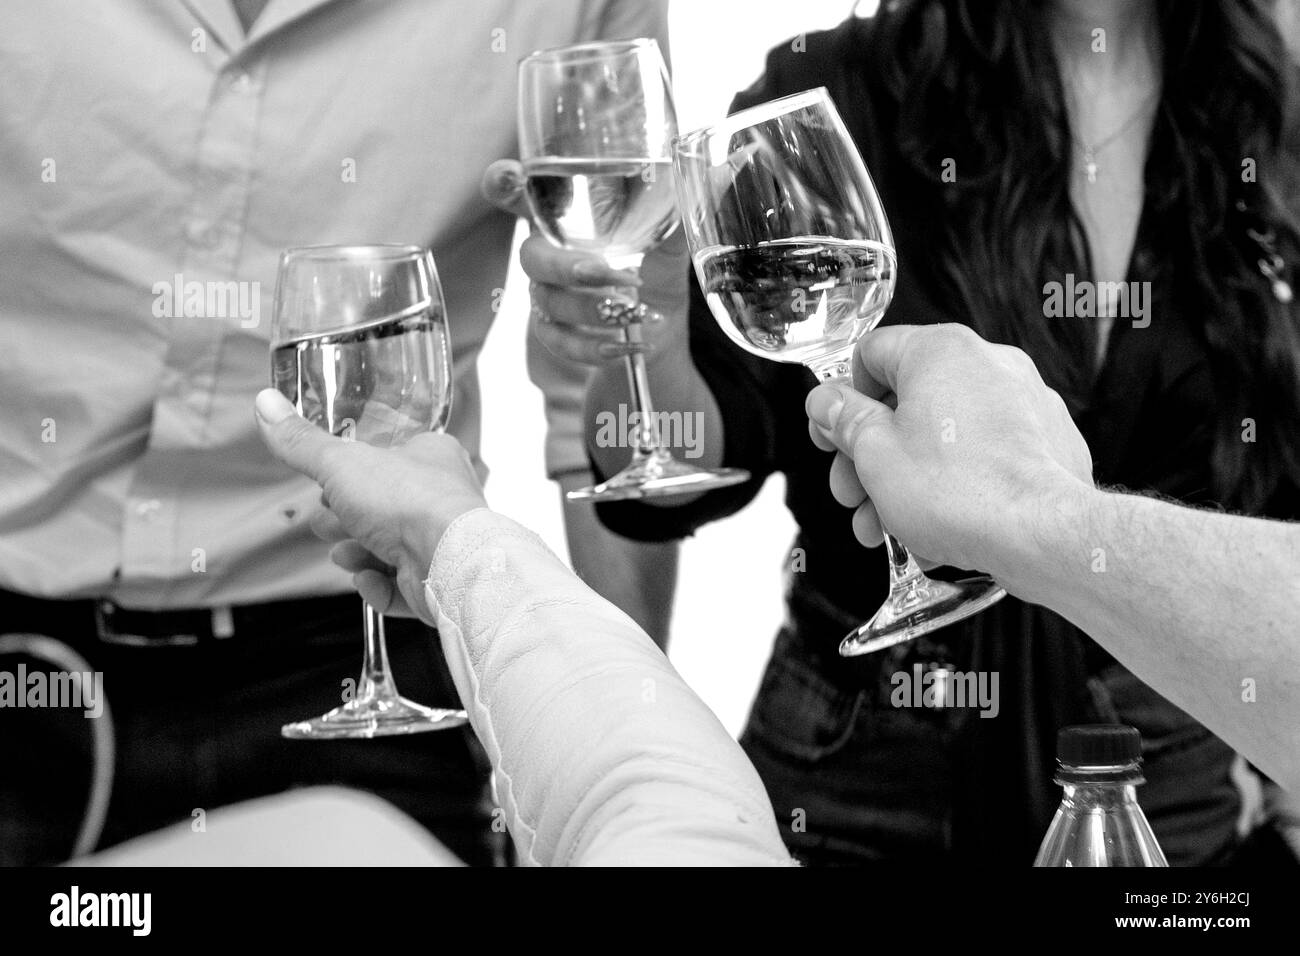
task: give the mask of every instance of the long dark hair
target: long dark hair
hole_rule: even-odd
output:
[[[1300,302],[1282,303],[1258,265],[1274,252],[1291,263],[1300,255],[1300,137],[1295,136],[1300,105],[1290,61],[1266,0],[1156,0],[1156,13],[1164,49],[1163,88],[1148,165],[1147,202],[1167,228],[1165,268],[1173,268],[1180,306],[1201,319],[1216,384],[1218,412],[1212,466],[1215,498],[1225,506],[1257,511],[1266,504],[1285,480],[1300,488]],[[1071,142],[1063,88],[1042,0],[894,0],[876,16],[880,68],[897,112],[897,135],[909,172],[938,184],[947,157],[956,160],[957,180],[934,193],[944,197],[942,250],[930,268],[952,304],[969,303],[979,331],[990,339],[1018,344],[1035,357],[1046,380],[1077,410],[1084,403],[1093,372],[1095,331],[1090,323],[1043,320],[1043,284],[1070,271],[1091,276],[1087,245],[1069,197]],[[1243,419],[1255,420],[1256,441],[1243,442]],[[1255,182],[1243,181],[1243,160],[1255,163]]]

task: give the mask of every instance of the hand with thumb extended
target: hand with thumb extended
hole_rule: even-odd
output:
[[[336,564],[353,574],[354,586],[381,614],[427,617],[422,584],[440,538],[452,521],[466,512],[486,506],[480,483],[468,454],[453,437],[435,433],[420,434],[400,447],[380,448],[335,437],[305,421],[278,391],[266,388],[256,398],[256,413],[261,436],[274,457],[320,484],[325,510],[313,519],[313,529],[322,539],[336,543],[331,555]]]
[[[854,387],[836,383],[818,385],[806,401],[812,441],[824,450],[837,450],[829,480],[836,501],[855,510],[852,525],[859,540],[872,547],[882,542],[882,524],[921,559],[966,568],[996,571],[1002,554],[1025,529],[1025,515],[1073,488],[1092,487],[1092,457],[1060,397],[1044,384],[1031,360],[1020,349],[990,344],[962,325],[888,326],[864,335],[856,350]]]

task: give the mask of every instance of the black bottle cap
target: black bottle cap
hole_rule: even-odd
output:
[[[1119,724],[1094,724],[1064,727],[1058,733],[1057,750],[1059,762],[1064,766],[1079,767],[1111,767],[1133,764],[1141,760],[1141,739],[1137,728]]]

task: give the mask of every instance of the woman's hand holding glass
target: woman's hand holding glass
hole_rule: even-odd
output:
[[[353,576],[353,583],[363,598],[382,615],[416,616],[433,625],[424,602],[424,580],[442,534],[459,515],[486,506],[479,478],[465,449],[453,437],[437,433],[420,433],[401,446],[384,448],[332,436],[307,422],[279,392],[269,388],[259,394],[256,405],[262,438],[276,458],[320,484],[324,509],[313,518],[312,528],[319,537],[334,544],[330,558]]]

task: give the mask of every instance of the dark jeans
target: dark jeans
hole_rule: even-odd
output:
[[[361,659],[361,606],[341,617],[336,604],[326,617],[311,620],[311,613],[270,633],[250,634],[183,647],[127,647],[103,643],[78,620],[56,620],[30,602],[0,593],[0,633],[44,633],[72,646],[102,673],[116,737],[116,769],[108,816],[100,848],[231,803],[306,785],[339,784],[374,792],[416,818],[465,861],[485,866],[502,861],[505,835],[493,833],[486,761],[469,728],[371,740],[317,742],[284,740],[279,734],[281,724],[318,715],[342,702],[343,681],[357,678]],[[90,776],[90,724],[79,711],[0,709],[0,861],[12,864],[57,861],[68,857],[83,813]],[[457,699],[433,631],[415,620],[386,621],[391,668],[401,693],[424,704],[452,706]],[[16,671],[17,658],[0,659],[0,670]],[[49,671],[51,665],[27,659],[27,669]]]
[[[896,861],[912,863],[946,857],[993,864],[1027,865],[1060,797],[1048,767],[1038,793],[1029,794],[1012,774],[990,773],[973,756],[972,734],[1021,733],[1022,724],[1006,720],[1010,694],[1003,690],[1003,717],[985,720],[968,710],[892,706],[890,676],[925,658],[925,643],[915,641],[858,661],[860,680],[857,686],[834,680],[787,626],[779,635],[741,742],[765,783],[787,846],[803,862],[816,865],[855,865]],[[1224,743],[1117,665],[1088,680],[1088,695],[1094,703],[1078,716],[1079,722],[1125,722],[1143,732],[1145,785],[1138,789],[1139,800],[1171,865],[1201,865],[1227,862],[1237,844],[1236,823],[1241,797],[1227,775],[1234,755]],[[1003,805],[1006,832],[992,832],[970,817],[969,807],[988,801]],[[1038,732],[1053,741],[1056,727],[1039,727]]]

